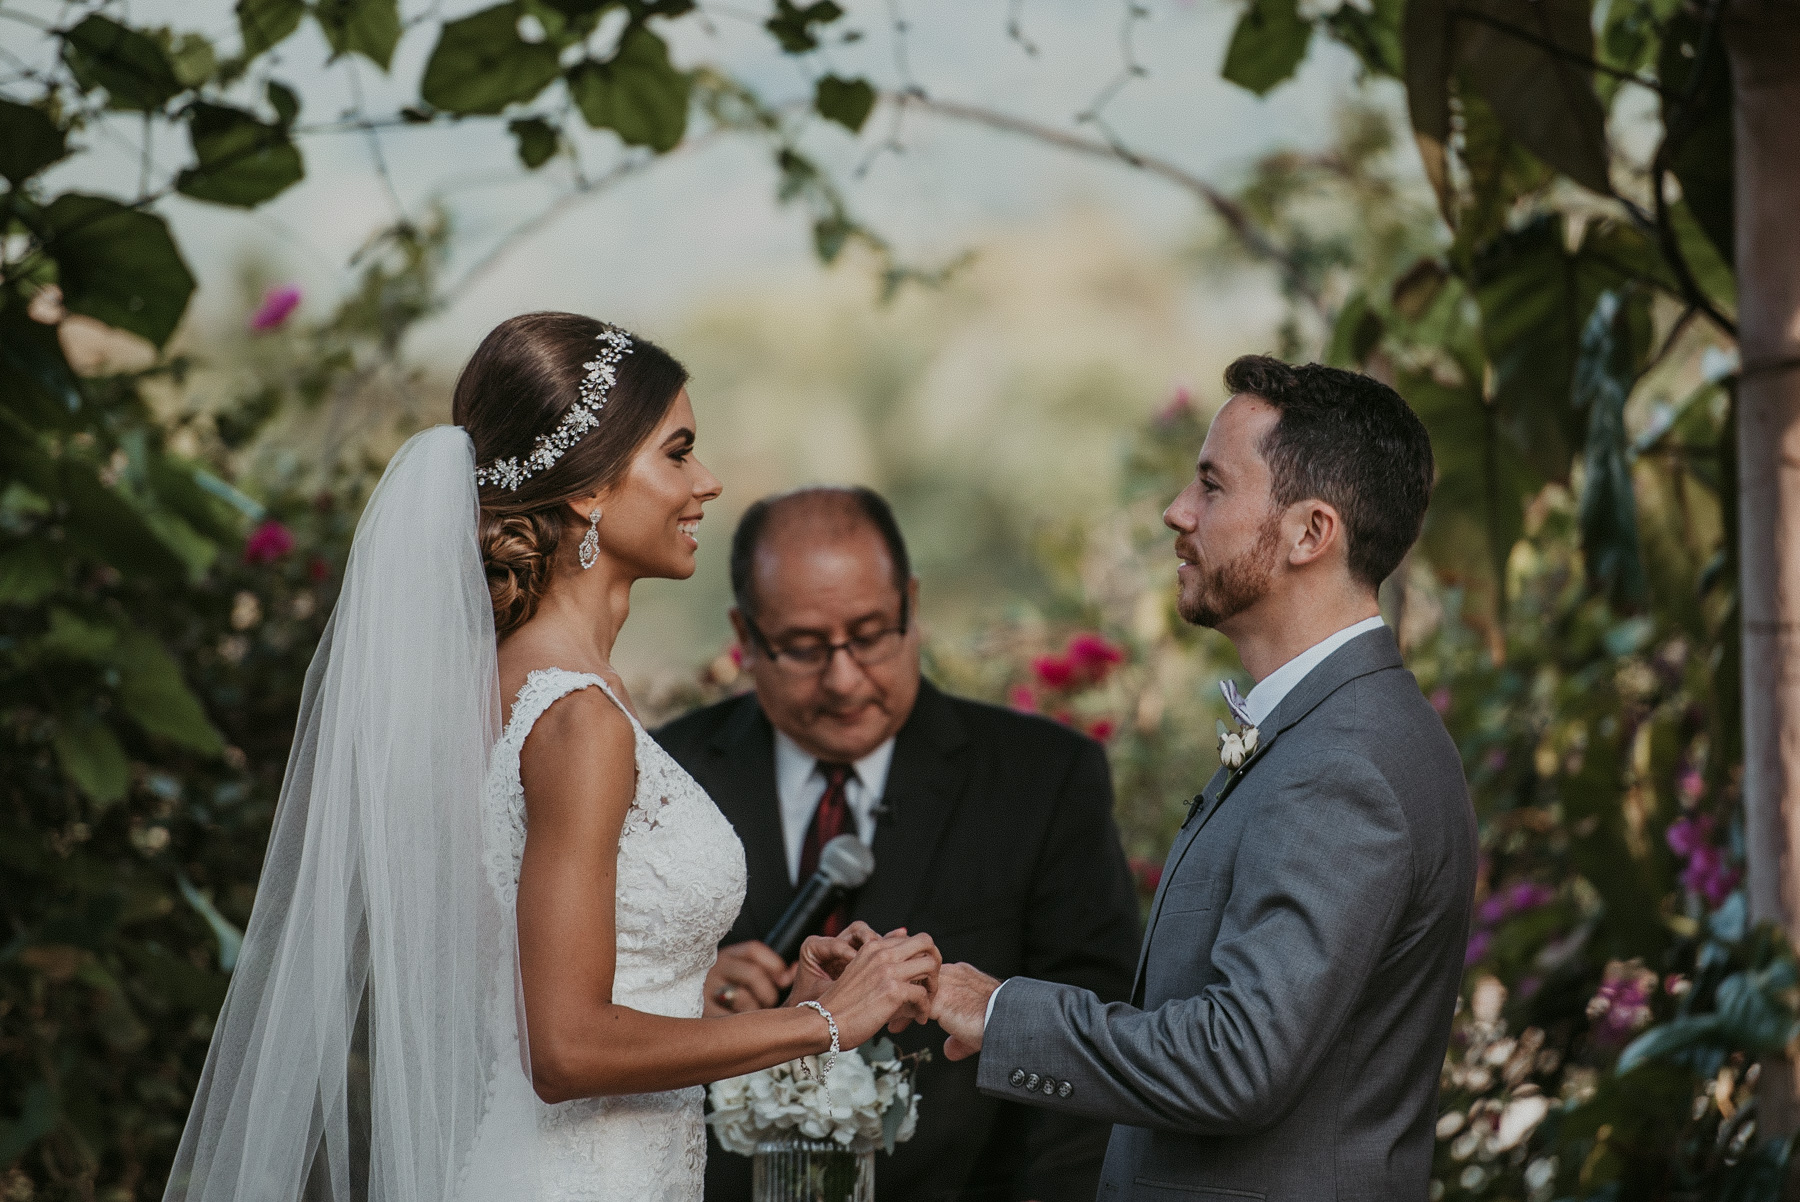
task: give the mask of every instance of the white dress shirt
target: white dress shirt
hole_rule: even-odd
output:
[[[1252,725],[1259,726],[1273,713],[1283,699],[1317,666],[1347,642],[1365,633],[1381,628],[1384,624],[1383,617],[1376,615],[1358,622],[1331,635],[1288,661],[1258,683],[1243,701]],[[991,1018],[995,1002],[1004,982],[989,996],[983,1027]]]
[[[790,883],[798,884],[799,866],[805,837],[828,783],[816,757],[805,751],[787,735],[777,729],[775,736],[776,783]],[[866,846],[873,844],[876,822],[874,812],[884,794],[896,742],[892,736],[867,755],[855,762],[846,786],[846,803],[856,821],[857,833]]]

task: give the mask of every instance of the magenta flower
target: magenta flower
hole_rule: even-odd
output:
[[[1429,699],[1432,706],[1442,718],[1447,716],[1450,710],[1452,701],[1452,694],[1447,686],[1440,686],[1432,692]]]
[[[1103,718],[1095,721],[1086,729],[1089,736],[1098,741],[1103,743],[1109,740],[1116,732],[1116,724],[1110,719]]]
[[[297,285],[285,284],[269,288],[249,322],[249,328],[256,333],[265,333],[278,329],[284,324],[301,301],[302,293]]]
[[[293,535],[282,523],[270,518],[258,525],[247,539],[244,550],[244,561],[253,564],[269,564],[283,558],[294,550],[295,542]]]
[[[1616,1046],[1649,1023],[1652,1017],[1650,1002],[1658,987],[1658,978],[1636,959],[1629,961],[1611,961],[1606,967],[1600,988],[1588,1004],[1587,1015],[1595,1023],[1594,1035],[1600,1043]]]
[[[1479,922],[1485,926],[1495,926],[1507,917],[1509,912],[1506,895],[1502,893],[1492,893],[1477,907],[1476,916]]]
[[[1169,400],[1154,418],[1154,424],[1160,428],[1168,428],[1192,411],[1192,393],[1186,386],[1178,386]]]
[[[1684,769],[1678,776],[1677,785],[1680,793],[1690,803],[1699,799],[1704,790],[1704,780],[1702,775],[1697,769],[1690,766]]]
[[[1012,688],[1008,695],[1008,704],[1015,710],[1027,713],[1035,713],[1039,709],[1036,695],[1028,686],[1020,685]]]
[[[1691,856],[1708,842],[1715,823],[1714,818],[1708,813],[1691,818],[1682,818],[1668,828],[1665,837],[1671,849],[1681,856]]]
[[[1065,651],[1065,656],[1080,679],[1096,684],[1104,680],[1113,667],[1124,661],[1125,653],[1121,648],[1096,633],[1083,633],[1072,637]]]
[[[1484,930],[1477,930],[1471,936],[1468,942],[1465,957],[1465,968],[1472,966],[1485,957],[1491,945],[1493,937],[1491,932]]]
[[[1070,659],[1064,656],[1039,656],[1032,661],[1032,670],[1038,681],[1047,688],[1056,689],[1066,688],[1073,680],[1076,674],[1075,666]]]
[[[1510,914],[1522,914],[1546,905],[1555,900],[1556,892],[1554,888],[1544,883],[1532,881],[1520,881],[1512,885],[1507,891],[1507,902]]]

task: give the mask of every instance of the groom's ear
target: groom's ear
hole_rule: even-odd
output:
[[[1294,503],[1284,517],[1283,524],[1289,536],[1288,566],[1299,568],[1333,560],[1347,568],[1348,562],[1347,531],[1341,514],[1330,503],[1317,499],[1309,499]]]

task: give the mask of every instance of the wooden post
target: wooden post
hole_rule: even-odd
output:
[[[1738,426],[1744,737],[1744,790],[1751,918],[1780,922],[1800,947],[1800,545],[1800,5],[1791,0],[1729,0],[1724,26],[1732,69],[1735,110],[1735,247],[1742,370],[1738,394]],[[1794,1066],[1785,1060],[1765,1064],[1761,1134],[1781,1137],[1800,1129]]]

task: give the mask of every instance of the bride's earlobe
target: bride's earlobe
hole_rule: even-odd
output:
[[[589,516],[589,528],[578,546],[578,559],[582,570],[592,569],[598,561],[599,546],[597,528],[602,515],[601,507],[596,504]]]

